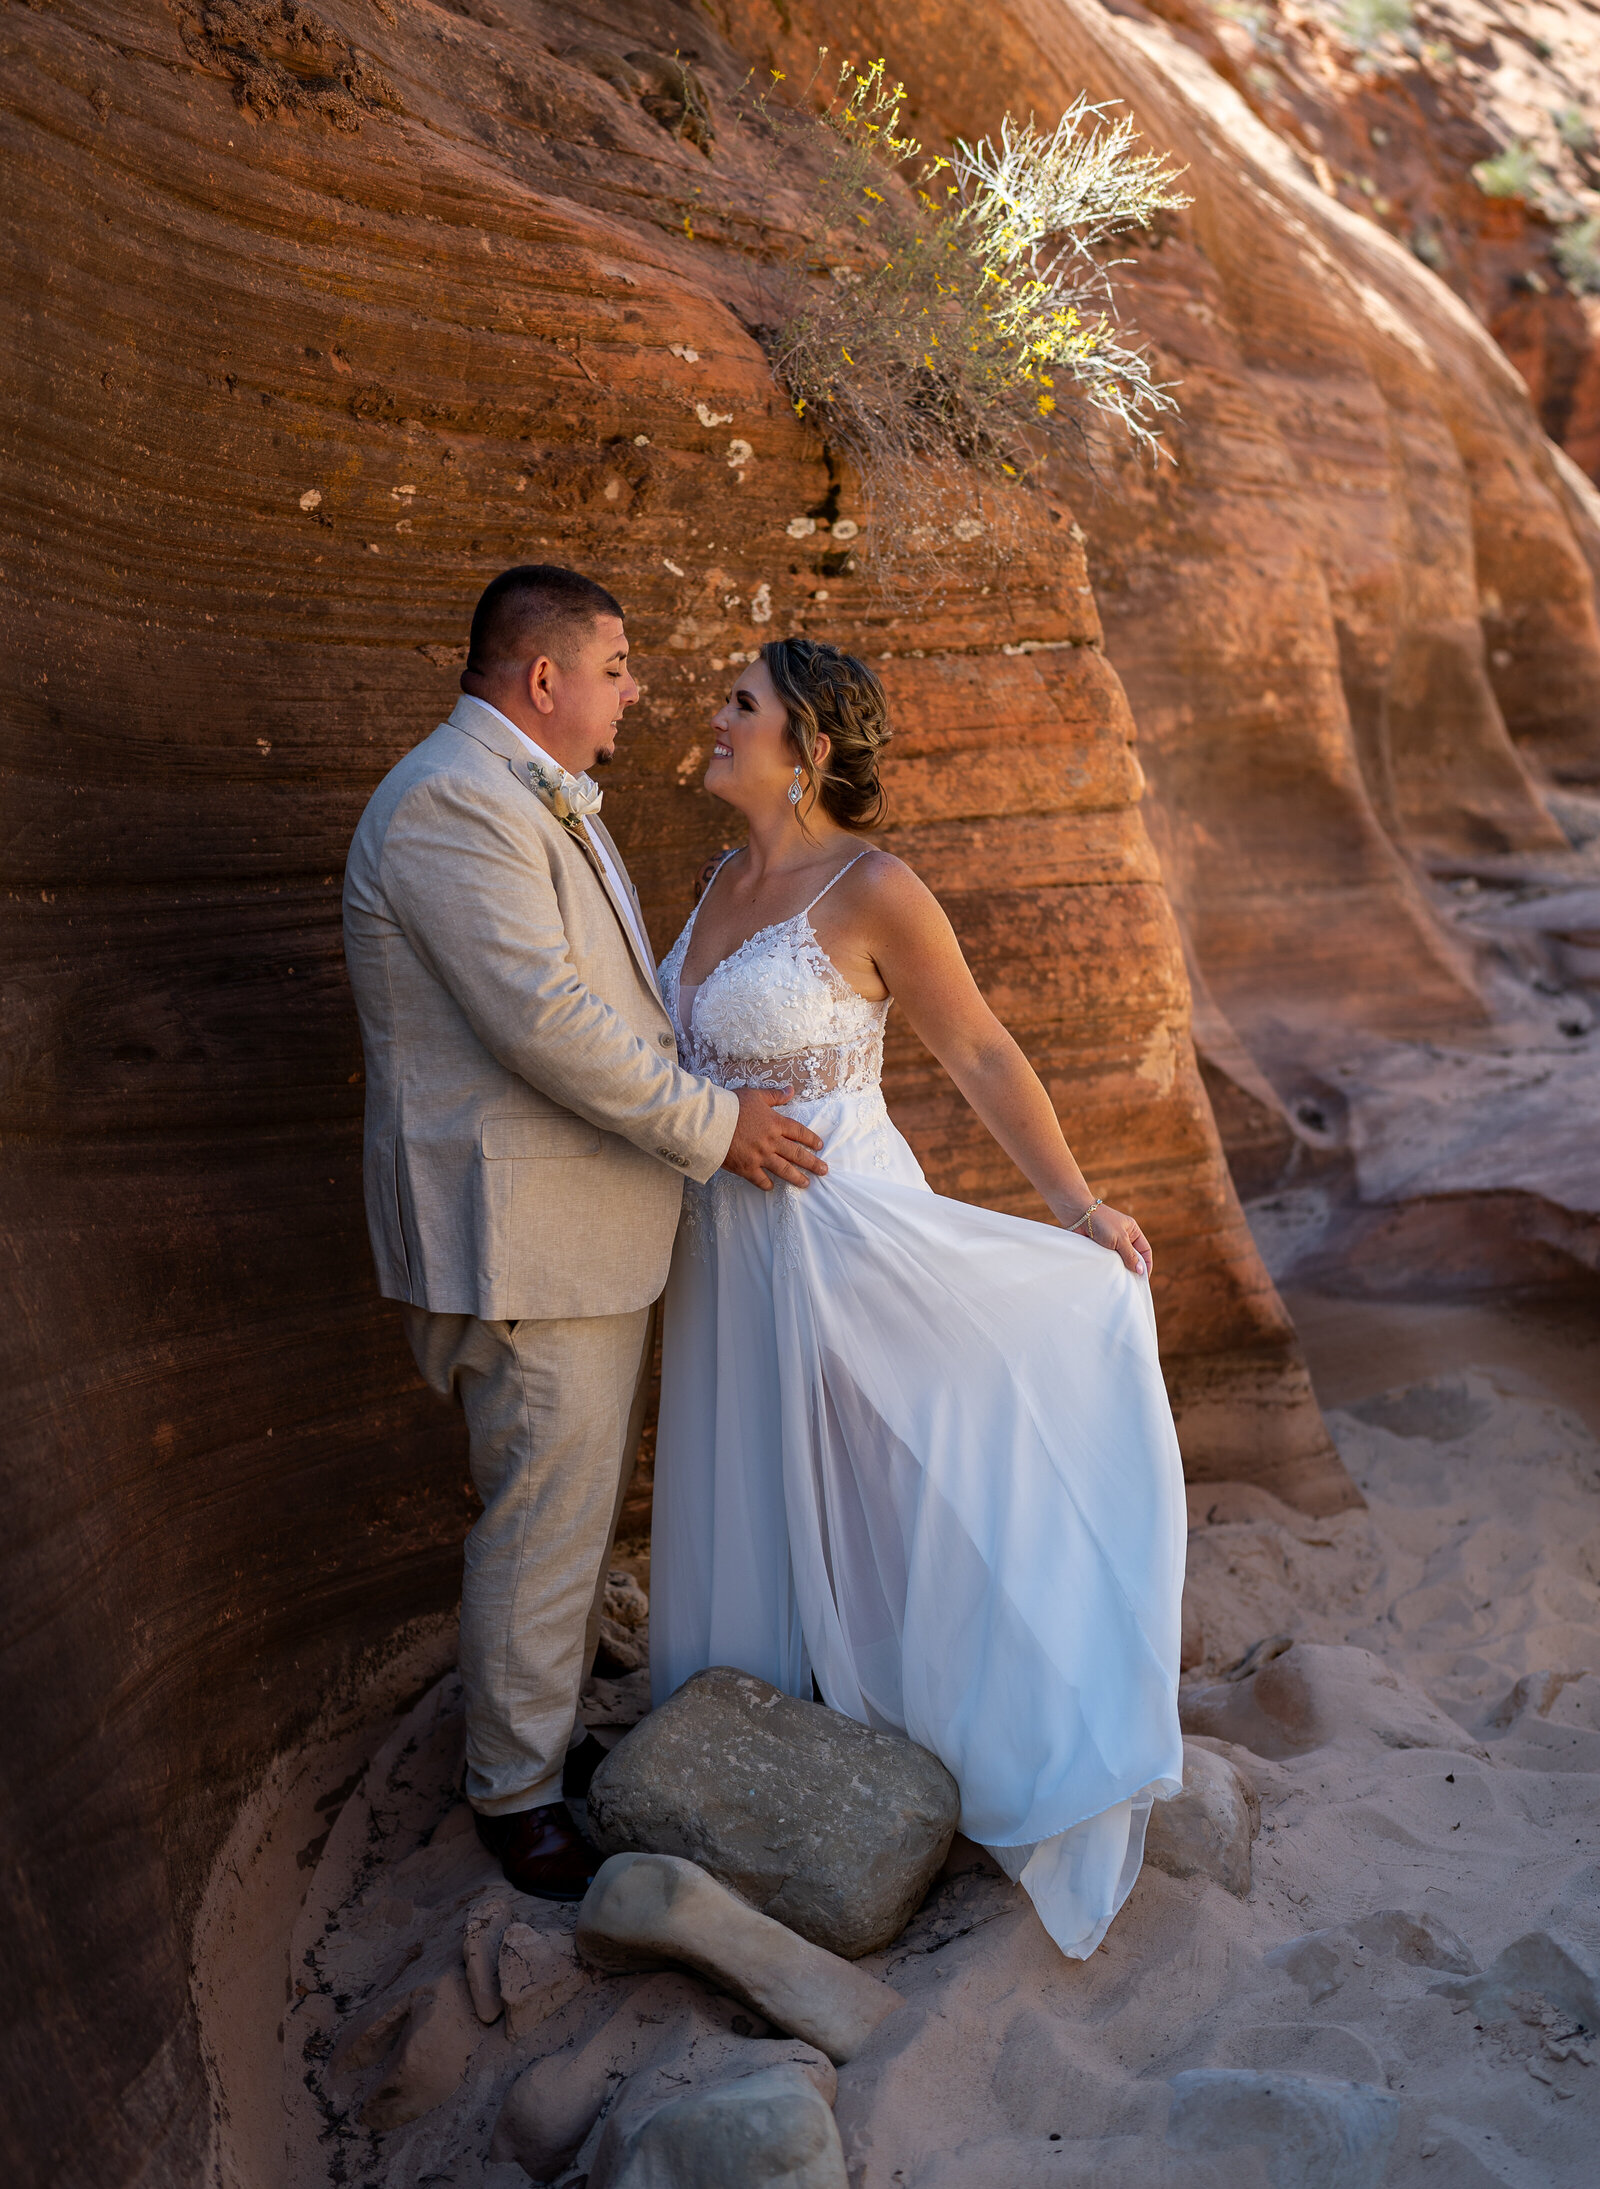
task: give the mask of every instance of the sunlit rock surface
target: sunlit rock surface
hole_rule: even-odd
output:
[[[205,1873],[242,1793],[274,1755],[361,1686],[369,1652],[450,1607],[467,1504],[458,1431],[416,1384],[392,1317],[373,1297],[359,1207],[360,1056],[337,946],[343,848],[372,783],[450,704],[470,600],[503,562],[544,554],[602,570],[627,602],[646,689],[606,790],[662,946],[724,818],[697,790],[709,703],[733,659],[776,630],[824,631],[880,660],[898,710],[893,841],[944,896],[987,988],[1043,1070],[1096,1187],[1135,1209],[1159,1243],[1162,1340],[1191,1473],[1258,1484],[1304,1515],[1348,1502],[1287,1319],[1233,1197],[1191,1048],[1181,933],[1197,967],[1205,1066],[1274,1191],[1285,1168],[1349,1142],[1327,1090],[1341,1044],[1369,1080],[1419,1029],[1485,1046],[1504,1016],[1415,860],[1524,861],[1517,902],[1541,903],[1565,843],[1528,770],[1548,770],[1581,815],[1599,687],[1586,489],[1538,437],[1526,396],[1474,321],[1372,225],[1338,209],[1181,41],[1071,1],[867,10],[496,5],[494,0],[225,0],[152,9],[69,0],[0,21],[6,166],[7,956],[3,1008],[13,1430],[6,1527],[14,1857],[28,1883],[10,1945],[34,2008],[1,2143],[17,2179],[187,2181],[213,2132],[190,2010],[184,1946]],[[1129,275],[1134,311],[1185,383],[1178,470],[1045,500],[1002,589],[978,539],[939,603],[913,615],[876,603],[839,527],[865,517],[775,391],[751,332],[761,251],[806,210],[806,174],[772,176],[733,108],[747,69],[833,39],[915,77],[925,135],[1112,92],[1188,167],[1197,205]],[[1024,1209],[1023,1186],[901,1035],[890,1094],[940,1188]],[[1574,1199],[1559,1164],[1540,1185],[1559,1262],[1573,1259]],[[1551,948],[1583,953],[1590,930],[1572,905]],[[1492,1145],[1466,1191],[1494,1200]]]
[[[1482,238],[1529,227],[1525,204],[1484,198],[1471,173],[1496,140],[1525,129],[1555,160],[1553,124],[1538,98],[1582,77],[1594,30],[1584,11],[1557,9],[1520,64],[1511,28],[1450,9],[1367,61],[1310,11],[1019,0],[974,14],[957,2],[789,9],[786,40],[757,0],[737,14],[795,72],[818,42],[881,54],[912,84],[911,121],[930,140],[993,129],[1004,110],[1054,112],[1077,90],[1125,102],[1148,139],[1183,163],[1194,206],[1130,249],[1120,294],[1183,406],[1169,439],[1175,467],[1118,466],[1115,491],[1078,508],[1108,654],[1131,701],[1150,789],[1143,808],[1190,956],[1200,1061],[1243,1192],[1272,1206],[1251,1212],[1278,1274],[1391,1291],[1569,1279],[1600,1264],[1595,1173],[1596,886],[1600,886],[1600,496],[1573,458],[1547,440],[1525,383],[1486,327],[1537,254],[1523,244],[1483,253]],[[1397,233],[1403,203],[1449,238],[1451,290]],[[1384,210],[1348,179],[1356,131],[1394,171]],[[1418,57],[1441,38],[1456,59]]]

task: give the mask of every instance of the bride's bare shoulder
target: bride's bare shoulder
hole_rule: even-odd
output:
[[[860,858],[850,877],[856,884],[856,900],[863,910],[891,917],[924,917],[929,909],[937,910],[937,899],[906,861],[878,846],[873,846]]]

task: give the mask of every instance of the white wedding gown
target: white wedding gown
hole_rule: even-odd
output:
[[[651,1673],[658,1704],[701,1668],[732,1665],[809,1699],[813,1674],[828,1705],[868,1725],[906,1734],[941,1758],[961,1789],[961,1830],[992,1851],[1069,1956],[1093,1952],[1140,1869],[1150,1803],[1180,1790],[1183,1757],[1176,1707],[1186,1514],[1179,1456],[1159,1365],[1149,1287],[1110,1252],[1069,1232],[935,1196],[885,1107],[879,1084],[886,1012],[850,987],[817,944],[808,910],[749,938],[690,995],[679,986],[693,915],[661,969],[684,1063],[726,1085],[794,1086],[788,1111],[822,1136],[829,1173],[806,1189],[763,1191],[725,1172],[688,1194],[668,1288],[653,1515]]]

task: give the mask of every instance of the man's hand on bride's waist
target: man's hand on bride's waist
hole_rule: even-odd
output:
[[[779,1106],[791,1098],[793,1089],[738,1088],[739,1119],[722,1167],[767,1191],[779,1181],[803,1188],[811,1182],[808,1174],[824,1176],[828,1167],[821,1157],[823,1142],[819,1136],[794,1119],[783,1114]]]

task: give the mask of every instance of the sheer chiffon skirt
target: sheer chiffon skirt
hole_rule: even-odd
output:
[[[1179,1456],[1158,1362],[1150,1290],[1106,1251],[1070,1233],[934,1196],[876,1091],[787,1106],[825,1139],[830,1174],[807,1189],[764,1193],[725,1173],[691,1195],[668,1286],[652,1556],[651,1684],[658,1702],[703,1667],[729,1664],[808,1698],[813,1675],[829,1705],[869,1725],[906,1734],[941,1757],[960,1787],[963,1832],[992,1850],[1068,1955],[1092,1953],[1137,1877],[1150,1804],[1181,1789],[1182,1753],[1176,1706],[1186,1516]]]

